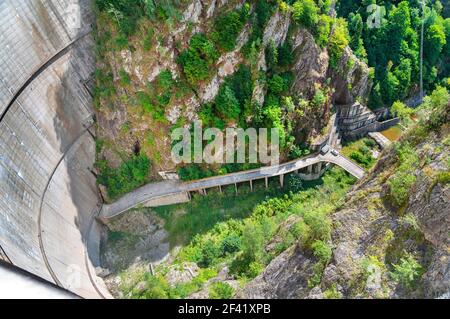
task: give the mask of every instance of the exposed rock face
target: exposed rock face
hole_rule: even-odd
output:
[[[292,44],[293,42],[293,50],[295,58],[295,62],[293,67],[294,79],[292,90],[294,92],[301,93],[308,97],[314,95],[316,83],[325,83],[327,73],[329,58],[326,50],[322,50],[315,42],[314,38],[311,33],[304,29],[299,29],[293,37]]]
[[[340,61],[336,68],[332,68],[329,64],[329,56],[327,50],[319,47],[316,43],[311,33],[304,29],[299,29],[292,37],[295,62],[293,69],[295,78],[293,86],[294,91],[302,93],[307,96],[313,95],[315,90],[315,85],[319,83],[323,84],[329,77],[331,80],[331,86],[334,90],[333,101],[338,104],[350,104],[354,102],[358,99],[364,101],[368,98],[371,88],[370,72],[368,66],[357,58],[352,52],[350,48],[346,48]]]
[[[314,257],[309,254],[304,254],[299,247],[291,247],[272,261],[262,274],[249,283],[242,291],[237,294],[237,298],[248,298],[261,299],[280,298],[284,299],[291,298],[305,298],[309,295],[308,282],[308,278],[313,274]]]
[[[129,215],[125,214],[108,223],[108,227],[116,238],[109,238],[103,245],[102,265],[112,271],[117,272],[128,268],[134,264],[149,264],[147,263],[157,264],[162,262],[168,257],[169,247],[167,233],[164,228],[164,222],[153,214],[146,212],[144,209],[140,211],[136,211]]]
[[[133,154],[133,145],[140,144],[147,156],[152,159],[152,176],[157,178],[157,171],[172,170],[174,164],[169,161],[154,160],[151,156],[157,153],[159,158],[170,158],[170,145],[162,145],[162,137],[170,136],[170,126],[155,122],[149,114],[138,112],[136,92],[146,92],[148,87],[155,87],[158,76],[165,70],[170,71],[174,79],[182,77],[181,67],[176,62],[179,54],[188,47],[190,38],[199,31],[210,35],[216,17],[231,9],[242,7],[244,0],[194,0],[180,5],[181,19],[169,28],[163,23],[159,24],[148,22],[153,32],[151,43],[144,47],[142,39],[129,39],[132,49],[118,51],[108,50],[105,62],[107,67],[99,66],[106,73],[110,70],[113,76],[115,89],[114,97],[97,111],[98,137],[105,141],[100,158],[105,158],[111,166],[118,167],[126,154]],[[318,87],[328,92],[327,100],[323,108],[311,109],[304,113],[304,118],[296,119],[294,136],[300,141],[307,141],[316,137],[327,124],[330,116],[332,90],[327,90],[330,86],[327,81],[330,76],[338,101],[360,98],[363,100],[368,91],[368,67],[353,56],[350,49],[347,49],[337,71],[329,71],[329,58],[326,48],[319,48],[311,32],[293,25],[290,13],[282,13],[277,10],[270,18],[263,32],[261,48],[254,73],[258,70],[267,71],[264,48],[271,40],[278,46],[289,40],[293,45],[294,62],[291,68],[294,78],[290,92],[293,97],[300,96],[306,99],[312,99]],[[164,109],[165,120],[172,125],[181,122],[187,127],[190,121],[197,119],[201,105],[214,101],[225,78],[236,72],[241,63],[250,63],[245,59],[242,49],[251,36],[251,21],[248,21],[236,40],[236,47],[230,52],[223,52],[211,70],[210,78],[173,95]],[[253,103],[264,104],[267,85],[264,80],[256,80],[253,95]],[[122,71],[128,73],[130,85],[120,85]],[[155,145],[147,142],[150,135],[156,141]],[[355,62],[346,69],[350,59]]]
[[[335,103],[344,105],[354,103],[358,98],[363,102],[367,99],[370,92],[372,84],[371,82],[369,69],[367,65],[359,60],[353,53],[350,48],[347,47],[336,69],[329,69],[329,76],[332,80],[331,85],[335,88],[334,101]]]

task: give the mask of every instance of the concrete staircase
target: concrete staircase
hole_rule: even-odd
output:
[[[338,122],[338,118],[336,114],[334,114],[332,118],[332,126],[329,138],[328,145],[332,148],[337,149],[335,150],[340,150],[342,149],[341,142],[341,135],[339,129]]]

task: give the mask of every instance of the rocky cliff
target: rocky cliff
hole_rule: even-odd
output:
[[[251,14],[255,12],[256,1],[228,0],[183,1],[178,8],[180,18],[163,21],[144,21],[136,35],[121,39],[116,27],[109,22],[110,18],[100,15],[98,19],[99,49],[98,69],[100,73],[110,74],[110,78],[99,79],[98,83],[109,81],[113,88],[97,100],[98,137],[103,141],[100,157],[116,168],[128,154],[141,150],[152,159],[154,176],[158,171],[174,169],[172,162],[160,160],[170,157],[170,129],[176,125],[187,125],[198,117],[203,105],[213,101],[226,77],[235,73],[241,64],[249,65],[253,63],[243,51],[253,35],[251,19],[245,24],[237,38],[235,48],[228,52],[222,52],[212,68],[210,77],[199,82],[194,86],[177,88],[162,112],[164,119],[157,121],[137,110],[135,101],[137,92],[144,91],[150,86],[157,85],[158,77],[168,70],[175,81],[183,77],[183,70],[177,62],[180,53],[187,48],[193,35],[202,33],[208,36],[214,34],[214,23],[218,17],[237,8],[241,8],[245,3],[249,5]],[[357,59],[347,47],[336,67],[330,67],[328,48],[319,46],[310,31],[294,23],[290,12],[282,10],[272,4],[270,16],[264,26],[258,48],[255,74],[269,72],[264,52],[269,44],[277,46],[289,43],[289,53],[293,60],[284,70],[293,73],[293,80],[289,92],[291,96],[311,101],[320,89],[325,95],[323,104],[298,112],[293,120],[294,134],[298,142],[307,142],[317,136],[326,125],[331,115],[331,102],[350,103],[356,99],[364,100],[370,88],[369,68]],[[267,84],[259,79],[254,82],[253,102],[263,104],[267,92]],[[234,126],[238,123],[227,123]],[[125,45],[118,45],[125,41]]]
[[[442,113],[438,113],[443,125],[430,129],[430,122],[415,124],[397,144],[384,152],[382,158],[366,178],[358,183],[348,195],[344,205],[332,215],[333,231],[329,244],[332,248],[332,255],[323,268],[319,267],[319,282],[312,280],[317,271],[318,259],[313,253],[298,244],[287,250],[272,261],[261,275],[248,284],[238,295],[240,297],[257,298],[434,298],[448,295],[450,288],[450,187],[449,183],[450,165],[450,127],[449,122],[450,106]],[[396,200],[401,191],[401,201]]]

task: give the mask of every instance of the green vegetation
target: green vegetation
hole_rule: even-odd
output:
[[[371,21],[373,12],[367,9],[368,5],[375,2],[359,0],[341,0],[337,2],[338,15],[345,18],[349,21],[350,40],[349,44],[357,56],[368,61],[369,65],[375,68],[375,80],[370,99],[370,106],[379,108],[382,104],[389,106],[396,101],[405,99],[413,90],[417,92],[419,77],[419,63],[420,35],[422,19],[422,10],[420,1],[390,1],[386,0],[376,1],[377,5],[382,6],[379,12],[384,13],[381,18],[379,27],[371,28],[366,21]],[[426,90],[433,90],[437,83],[450,75],[448,65],[450,33],[450,19],[442,17],[442,5],[432,5],[440,1],[426,2],[425,15],[424,62],[424,82]]]
[[[302,1],[298,1],[293,4],[293,17],[295,21],[301,24],[310,29],[316,26],[318,22],[319,18],[319,14],[320,10],[314,0],[304,0]]]
[[[430,95],[425,97],[424,102],[418,109],[416,113],[418,114],[419,118],[418,124],[411,127],[407,132],[405,140],[395,145],[397,156],[397,166],[394,174],[389,178],[387,182],[389,186],[389,197],[394,205],[398,207],[402,207],[407,204],[411,190],[416,181],[415,171],[420,168],[420,162],[419,157],[415,150],[414,146],[422,142],[428,135],[430,131],[440,128],[443,124],[448,122],[449,118],[448,102],[450,99],[450,95],[446,89],[438,86]]]
[[[374,140],[368,138],[364,138],[359,140],[345,143],[341,152],[345,156],[351,159],[364,168],[369,169],[373,167],[376,163],[376,159],[372,155],[373,150],[379,150]]]
[[[131,159],[123,162],[119,168],[112,168],[107,165],[106,161],[97,161],[96,165],[100,172],[97,178],[97,183],[103,185],[107,188],[109,199],[115,199],[142,185],[146,182],[148,182],[148,174],[150,166],[150,160],[144,155],[137,155]]]
[[[190,203],[156,208],[157,213],[166,221],[165,227],[169,233],[171,246],[182,246],[172,264],[158,267],[154,276],[143,270],[129,270],[122,273],[119,288],[126,298],[184,298],[201,289],[206,288],[210,298],[233,298],[234,288],[226,282],[208,281],[218,275],[218,270],[228,265],[231,273],[242,282],[246,282],[260,274],[271,259],[297,242],[305,249],[310,250],[317,258],[315,277],[320,280],[322,271],[331,257],[331,249],[328,243],[331,237],[332,224],[329,213],[342,204],[342,200],[349,188],[355,180],[342,170],[336,168],[327,172],[321,181],[305,182],[302,192],[293,192],[289,188],[279,189],[275,181],[271,181],[269,191],[264,190],[264,183],[254,184],[254,191],[245,190],[242,185],[236,198],[234,192],[234,187],[224,189],[224,194],[210,192],[205,196],[196,196]],[[195,262],[200,268],[198,274],[192,281],[171,286],[167,283],[166,275],[172,267],[182,267],[187,262]],[[280,238],[282,243],[273,248],[268,249],[270,241],[275,238]],[[116,232],[109,235],[118,240],[124,235]],[[292,221],[287,228],[283,226],[287,221]]]
[[[414,184],[416,180],[415,171],[418,167],[419,159],[413,147],[410,144],[406,143],[401,145],[397,145],[396,149],[398,160],[398,166],[394,174],[389,178],[388,182],[391,199],[396,206],[400,207],[406,204],[410,194],[410,189]]]
[[[330,64],[332,68],[336,67],[343,54],[344,50],[347,46],[349,42],[349,38],[347,26],[347,22],[343,19],[337,19],[336,23],[334,24],[333,31],[331,34],[328,47],[330,56]]]
[[[119,70],[120,82],[122,86],[125,86],[130,85],[131,81],[129,74],[122,68]]]
[[[168,283],[164,276],[161,274],[154,276],[147,272],[139,272],[130,274],[126,273],[120,274],[123,282],[120,286],[121,290],[127,298],[136,299],[179,299],[188,297],[192,293],[197,291],[210,279],[216,276],[217,274],[214,270],[204,269],[199,271],[199,273],[193,280],[187,283],[181,283],[172,288]],[[220,287],[217,292],[226,294],[230,292]],[[137,282],[143,284],[137,290],[136,286]]]
[[[134,34],[140,21],[145,18],[152,19],[165,19],[177,16],[176,8],[173,6],[179,3],[179,0],[168,0],[164,1],[146,0],[96,0],[95,3],[99,11],[107,13],[115,22],[120,31],[125,35],[129,36]]]
[[[228,265],[231,273],[245,282],[257,276],[274,257],[298,241],[304,249],[310,250],[317,258],[316,276],[320,281],[321,273],[331,257],[331,249],[328,243],[331,238],[332,223],[328,214],[342,204],[342,198],[355,179],[336,167],[328,172],[321,181],[304,183],[303,190],[295,193],[288,189],[279,189],[271,183],[269,192],[264,191],[263,185],[254,185],[254,192],[240,188],[238,196],[234,195],[234,187],[224,189],[224,195],[212,191],[205,196],[196,196],[190,203],[156,208],[158,215],[165,219],[172,246],[183,245],[171,267],[187,262],[194,262],[201,267],[201,273],[216,274],[218,269]],[[182,285],[186,288],[168,288],[163,277],[164,269],[151,280],[149,274],[146,280],[151,282],[156,281],[159,285],[147,285],[145,289],[155,289],[157,292],[148,292],[150,296],[156,295],[161,289],[166,292],[161,295],[171,298],[187,295],[201,288],[205,280],[194,280],[196,284],[188,283]],[[235,293],[231,286],[224,283],[213,283],[208,287],[210,298],[230,298]],[[267,252],[267,245],[272,239],[279,237],[283,242]],[[279,226],[294,217],[294,221],[287,229]],[[122,287],[127,293],[126,287]],[[147,296],[146,292],[141,296]]]
[[[209,289],[209,298],[212,299],[230,299],[233,297],[234,293],[234,288],[232,287],[227,283],[220,282],[216,282],[211,285]]]
[[[408,107],[403,103],[399,101],[395,101],[397,102],[394,102],[391,108],[391,111],[393,115],[399,118],[404,125],[409,125],[411,122],[411,116],[414,112],[414,110]]]

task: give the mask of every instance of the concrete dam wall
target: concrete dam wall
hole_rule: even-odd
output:
[[[0,0],[0,235],[0,258],[80,296],[88,298],[110,297],[101,279],[96,276],[94,267],[99,266],[100,225],[94,220],[101,207],[101,200],[93,171],[95,156],[95,144],[92,127],[93,121],[91,78],[95,67],[91,29],[94,20],[90,0]]]

